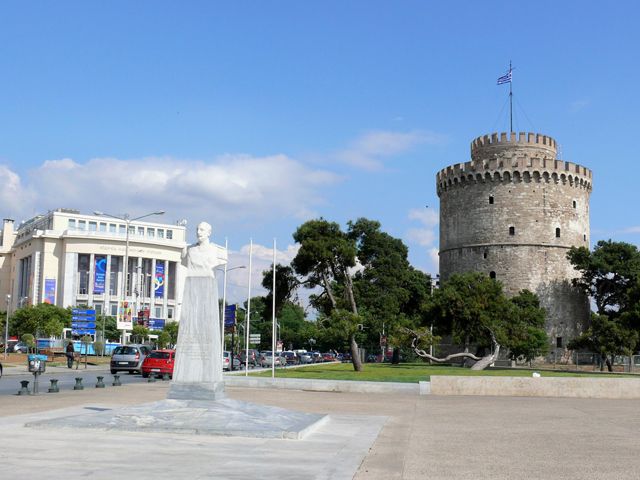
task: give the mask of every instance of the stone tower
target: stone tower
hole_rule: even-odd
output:
[[[437,173],[437,191],[440,201],[440,276],[445,281],[451,274],[472,271],[482,272],[502,282],[508,295],[514,295],[524,288],[536,293],[547,313],[547,333],[552,343],[552,354],[560,355],[568,341],[580,333],[588,320],[589,306],[587,297],[571,285],[571,279],[578,275],[565,256],[571,246],[589,246],[589,198],[592,187],[592,171],[575,163],[558,160],[555,140],[545,135],[521,132],[485,135],[471,142],[471,161],[450,166]]]

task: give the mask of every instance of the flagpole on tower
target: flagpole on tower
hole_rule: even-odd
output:
[[[510,103],[510,133],[513,133],[512,114],[512,73],[511,75],[512,69],[512,65],[510,60],[509,73],[509,79],[510,91],[509,95]]]

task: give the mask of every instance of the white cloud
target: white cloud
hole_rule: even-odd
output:
[[[406,132],[373,131],[363,135],[352,142],[349,147],[337,153],[336,157],[340,160],[352,166],[366,170],[374,171],[382,169],[384,158],[400,154],[410,150],[417,145],[424,143],[436,144],[442,142],[444,137],[434,133],[418,131]]]
[[[426,251],[426,259],[423,267],[419,267],[428,273],[438,272],[439,268],[439,264],[438,249],[434,245],[438,236],[437,228],[439,223],[439,214],[437,210],[428,208],[422,209],[413,209],[409,211],[408,216],[409,219],[419,223],[419,227],[413,227],[407,230],[405,237],[408,243],[416,245],[420,247],[420,251]]]
[[[0,166],[0,178],[5,186],[2,193],[5,206],[13,207],[17,213],[26,217],[58,207],[80,208],[84,212],[102,210],[117,214],[124,212],[134,213],[161,208],[171,213],[174,218],[214,218],[218,221],[232,219],[246,221],[259,219],[264,221],[284,216],[305,219],[315,215],[315,209],[324,202],[324,189],[342,181],[339,176],[327,170],[311,168],[285,155],[254,157],[247,155],[226,155],[210,161],[184,160],[167,157],[155,157],[126,160],[111,158],[97,158],[84,163],[78,163],[71,159],[47,160],[40,166],[29,172],[27,186],[22,185],[22,179],[4,166]]]
[[[635,226],[627,228],[623,230],[622,229],[622,233],[630,233],[634,234],[636,233],[640,233],[640,226]]]

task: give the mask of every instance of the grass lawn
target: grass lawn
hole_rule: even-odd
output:
[[[395,382],[415,383],[419,381],[429,381],[432,375],[481,376],[510,376],[527,377],[531,376],[533,371],[539,372],[544,377],[566,377],[627,376],[636,376],[613,373],[554,371],[549,370],[494,368],[481,371],[473,371],[467,368],[452,366],[430,365],[422,363],[406,363],[395,365],[384,363],[365,363],[362,372],[355,372],[351,363],[328,363],[314,366],[284,369],[276,369],[276,378],[300,378],[337,380]],[[252,374],[252,376],[271,377],[271,370],[261,372]]]

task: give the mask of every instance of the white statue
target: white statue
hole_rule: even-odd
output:
[[[183,251],[182,260],[187,269],[183,292],[173,380],[168,398],[193,399],[215,399],[223,396],[224,386],[222,379],[221,336],[217,282],[214,268],[227,262],[227,253],[225,249],[209,242],[212,229],[208,223],[202,222],[197,225],[197,244],[190,246]]]

